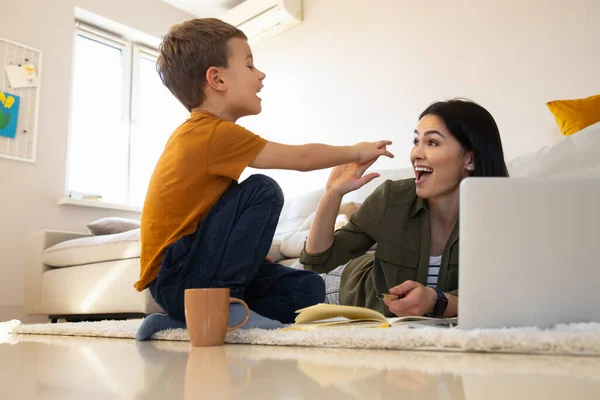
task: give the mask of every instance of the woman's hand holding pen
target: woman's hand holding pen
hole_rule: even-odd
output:
[[[407,316],[422,316],[433,312],[434,307],[437,300],[437,294],[432,288],[426,287],[419,283],[414,281],[406,281],[401,284],[390,289],[389,294],[396,296],[396,298],[392,299],[388,297],[383,298],[384,303],[388,306],[391,312],[400,317]]]

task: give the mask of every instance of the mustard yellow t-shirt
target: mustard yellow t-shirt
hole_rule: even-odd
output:
[[[234,123],[223,120],[207,112],[195,112],[170,137],[150,179],[141,219],[141,263],[140,280],[133,285],[140,292],[157,277],[166,249],[179,239],[196,231],[198,224],[202,222],[233,181],[237,181],[242,172],[254,159],[264,147],[268,141]]]

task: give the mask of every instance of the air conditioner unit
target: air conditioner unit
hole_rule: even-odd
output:
[[[256,42],[273,36],[291,27],[300,23],[303,19],[302,0],[247,0],[233,8],[221,17],[222,20],[231,24],[243,31],[251,42]]]

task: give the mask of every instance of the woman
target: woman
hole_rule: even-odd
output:
[[[465,177],[508,177],[498,126],[490,113],[482,107],[470,101],[455,99],[430,105],[420,116],[414,135],[414,144],[410,156],[416,179],[383,182],[364,202],[344,227],[334,232],[335,219],[344,195],[359,188],[379,175],[374,173],[362,176],[372,162],[365,164],[351,164],[334,168],[327,183],[327,188],[321,200],[300,260],[305,267],[320,273],[328,272],[352,259],[343,272],[340,287],[340,304],[370,307],[388,316],[427,315],[437,317],[453,317],[457,315],[458,303],[458,249],[459,185]],[[375,254],[364,254],[376,244]]]

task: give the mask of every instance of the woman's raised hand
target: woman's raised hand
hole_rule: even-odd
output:
[[[364,163],[351,163],[334,167],[329,177],[326,188],[330,191],[342,196],[361,187],[376,178],[380,176],[378,173],[370,173],[363,176],[365,172],[377,159],[372,160]]]

